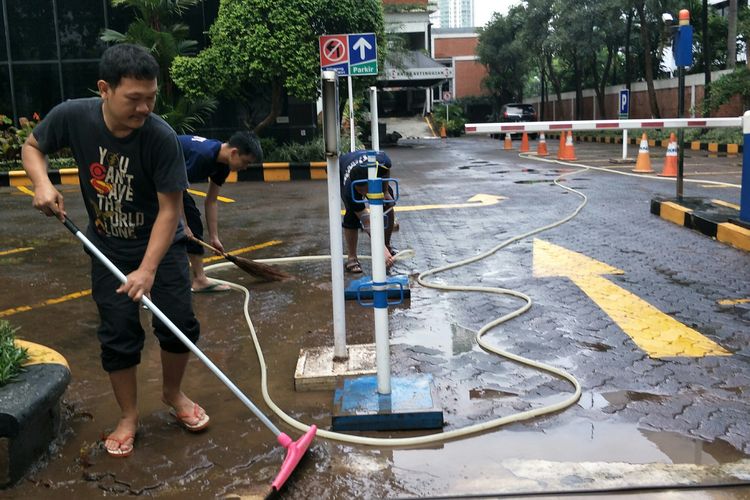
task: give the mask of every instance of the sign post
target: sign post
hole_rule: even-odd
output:
[[[679,13],[679,25],[675,33],[673,43],[673,53],[676,64],[678,68],[678,118],[682,118],[684,114],[685,100],[684,96],[685,90],[685,67],[692,65],[692,53],[693,31],[689,23],[690,12],[686,9],[682,9]],[[678,200],[682,200],[683,194],[683,178],[684,170],[683,166],[684,158],[684,128],[678,129],[678,149],[679,153],[678,168],[678,173],[676,181],[676,195]]]
[[[630,97],[630,89],[621,89],[619,92],[619,119],[629,119]],[[622,159],[627,161],[628,138],[628,134],[627,129],[623,129],[623,148]]]
[[[349,106],[350,142],[350,151],[354,151],[356,147],[355,140],[355,132],[352,76],[368,76],[377,75],[378,71],[377,60],[377,48],[376,35],[372,33],[324,35],[319,37],[320,60],[321,71],[333,70],[340,76],[347,76]]]

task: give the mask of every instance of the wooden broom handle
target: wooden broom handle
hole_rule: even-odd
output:
[[[228,255],[226,253],[219,250],[211,245],[200,239],[194,236],[190,236],[189,238],[193,241],[223,256],[224,256]]]

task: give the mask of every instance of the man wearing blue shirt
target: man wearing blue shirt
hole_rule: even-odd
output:
[[[245,170],[251,163],[261,163],[263,155],[259,140],[253,132],[237,131],[225,144],[220,141],[197,136],[184,135],[178,136],[184,155],[188,180],[191,184],[208,180],[209,184],[204,205],[208,238],[204,241],[221,251],[225,251],[218,235],[218,192],[231,171]],[[193,241],[189,241],[187,249],[192,271],[192,289],[193,293],[220,292],[229,290],[228,286],[212,282],[207,277],[203,268],[204,247]],[[187,225],[186,234],[203,239],[203,226],[200,212],[190,194],[185,190],[183,197],[184,217]]]

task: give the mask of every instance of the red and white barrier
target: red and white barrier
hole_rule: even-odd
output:
[[[496,133],[565,131],[569,130],[576,131],[604,130],[613,129],[646,129],[669,128],[711,128],[722,127],[727,128],[742,127],[742,117],[729,117],[725,118],[682,118],[635,120],[602,120],[531,122],[476,123],[470,123],[465,125],[466,134],[485,134]]]

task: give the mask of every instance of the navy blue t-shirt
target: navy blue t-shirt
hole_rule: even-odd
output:
[[[367,151],[363,150],[359,150],[342,154],[339,158],[339,168],[341,187],[341,196],[346,208],[357,212],[364,209],[364,205],[359,203],[355,204],[354,200],[362,200],[364,197],[355,191],[353,199],[351,184],[352,180],[367,179],[368,175],[367,158]],[[388,170],[392,165],[391,161],[386,153],[379,151],[376,155],[376,161],[385,168],[379,167],[377,173],[379,177],[388,177]]]
[[[187,172],[188,181],[191,183],[200,182],[205,182],[208,178],[215,184],[219,186],[223,185],[230,172],[229,165],[217,162],[218,156],[222,145],[221,141],[206,138],[198,136],[184,135],[179,135],[178,139],[183,150]]]

